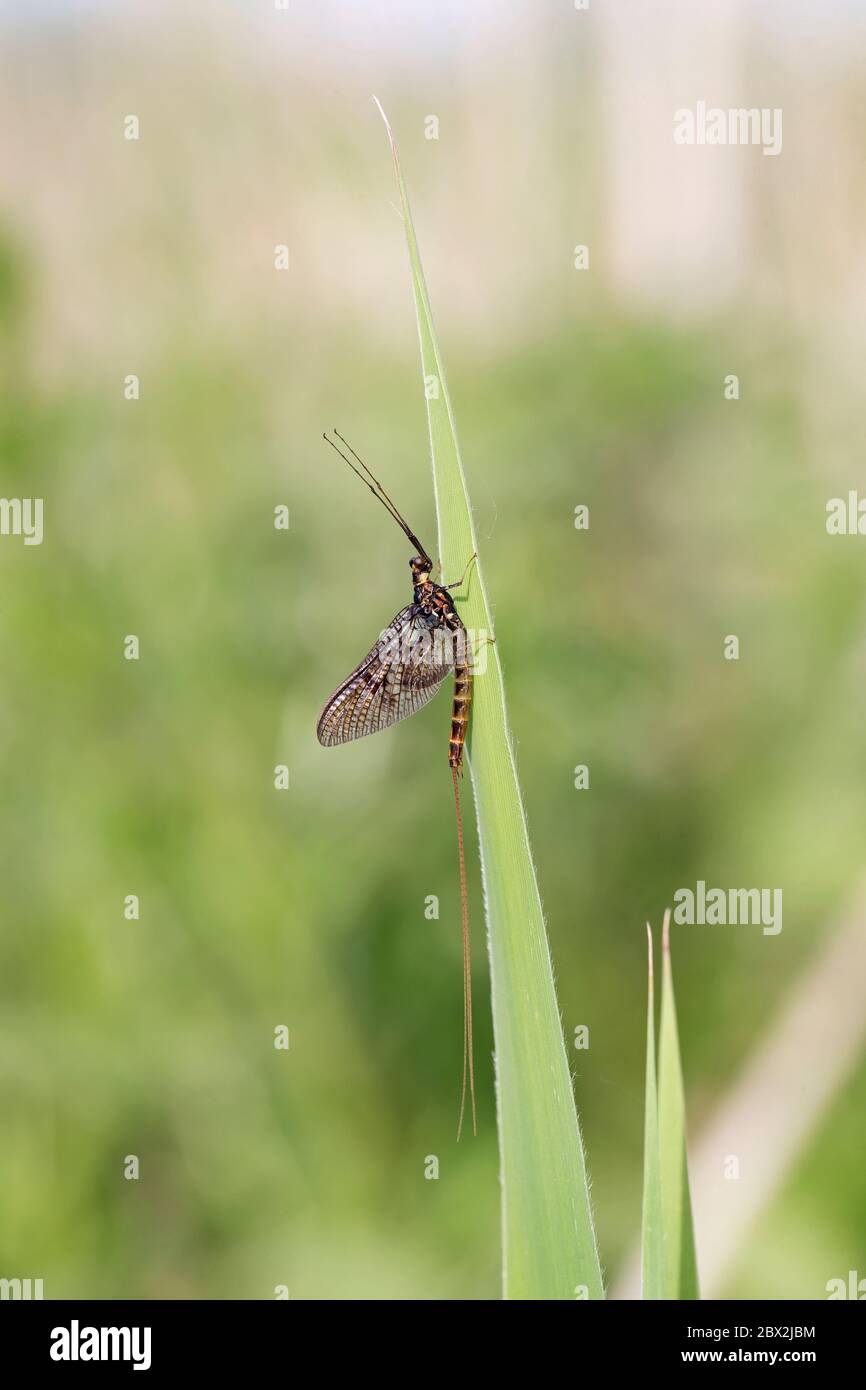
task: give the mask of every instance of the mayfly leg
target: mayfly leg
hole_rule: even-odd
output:
[[[492,645],[496,644],[496,637],[485,633],[484,636],[479,638],[476,646],[472,648],[472,659],[473,665],[478,654],[482,649],[488,645]]]
[[[457,589],[462,587],[467,575],[477,559],[477,552],[473,552],[460,579],[450,584],[443,586],[449,590]]]

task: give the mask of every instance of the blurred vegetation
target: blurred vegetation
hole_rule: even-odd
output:
[[[289,298],[260,319],[227,301],[217,321],[198,321],[198,306],[226,289],[198,265],[195,218],[166,245],[158,216],[142,228],[126,273],[109,267],[104,304],[86,329],[98,346],[57,357],[52,315],[70,307],[26,213],[6,208],[0,242],[0,341],[10,386],[0,403],[4,495],[45,497],[45,544],[0,543],[3,942],[0,946],[0,1274],[44,1278],[47,1297],[270,1297],[276,1283],[305,1298],[484,1298],[499,1294],[499,1195],[484,943],[475,927],[479,1140],[453,1146],[461,1051],[460,947],[453,817],[446,762],[447,696],[388,734],[336,751],[320,750],[313,734],[320,704],[408,597],[408,554],[399,534],[319,441],[334,422],[377,469],[423,540],[436,544],[410,306],[382,333],[353,310],[296,318]],[[826,482],[813,470],[803,393],[809,348],[783,316],[728,312],[675,324],[595,287],[588,302],[479,345],[465,325],[453,333],[432,265],[451,254],[426,227],[423,183],[415,202],[481,536],[567,1037],[587,1023],[592,1048],[572,1054],[602,1257],[611,1278],[640,1226],[646,922],[694,881],[783,888],[784,931],[772,939],[751,928],[682,929],[676,938],[679,1023],[690,1124],[696,1128],[729,1086],[857,882],[866,832],[862,562],[857,546],[825,535]],[[766,1215],[727,1294],[821,1297],[826,1278],[862,1266],[866,1213],[860,1167],[866,1067],[861,1067]],[[363,132],[375,186],[353,173],[356,218],[382,203],[391,170],[373,116]],[[146,349],[136,359],[127,314],[150,308],[151,278],[159,285]],[[201,175],[182,155],[166,169],[194,203]],[[319,181],[340,180],[355,166],[337,142]],[[722,399],[732,362],[749,386],[737,404]],[[123,400],[122,378],[140,370],[141,400]],[[336,257],[352,235],[336,221],[327,253]],[[740,662],[721,659],[725,634],[740,635]],[[290,532],[273,530],[276,504],[291,506]],[[220,147],[219,180],[245,157]],[[589,764],[590,791],[573,790],[575,764]],[[290,766],[291,790],[274,791],[273,767]],[[140,636],[141,660],[122,659],[127,633]],[[124,1181],[123,1159],[138,1154],[142,1180]],[[123,919],[128,893],[141,896],[141,921]],[[590,530],[574,531],[576,504],[590,505]],[[292,1030],[288,1054],[272,1047],[279,1023]],[[425,897],[440,897],[440,921],[425,920]],[[427,1154],[441,1161],[439,1182],[424,1180]],[[405,290],[405,266],[394,251],[395,294]],[[325,159],[331,131],[307,159]],[[483,920],[476,872],[472,915]]]

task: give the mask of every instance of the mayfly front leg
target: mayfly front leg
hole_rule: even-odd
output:
[[[477,559],[477,552],[473,552],[460,579],[459,580],[445,586],[449,590],[453,590],[462,587],[468,573]]]

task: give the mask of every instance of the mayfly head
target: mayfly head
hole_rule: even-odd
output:
[[[428,557],[424,556],[413,556],[409,562],[412,574],[413,584],[417,587],[425,584],[430,580],[431,566]]]

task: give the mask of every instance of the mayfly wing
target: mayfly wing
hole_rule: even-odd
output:
[[[316,736],[324,747],[339,744],[374,733],[412,715],[432,699],[460,656],[462,632],[454,633],[443,627],[429,628],[417,605],[413,603],[400,611],[365,658],[331,695],[319,717]]]

